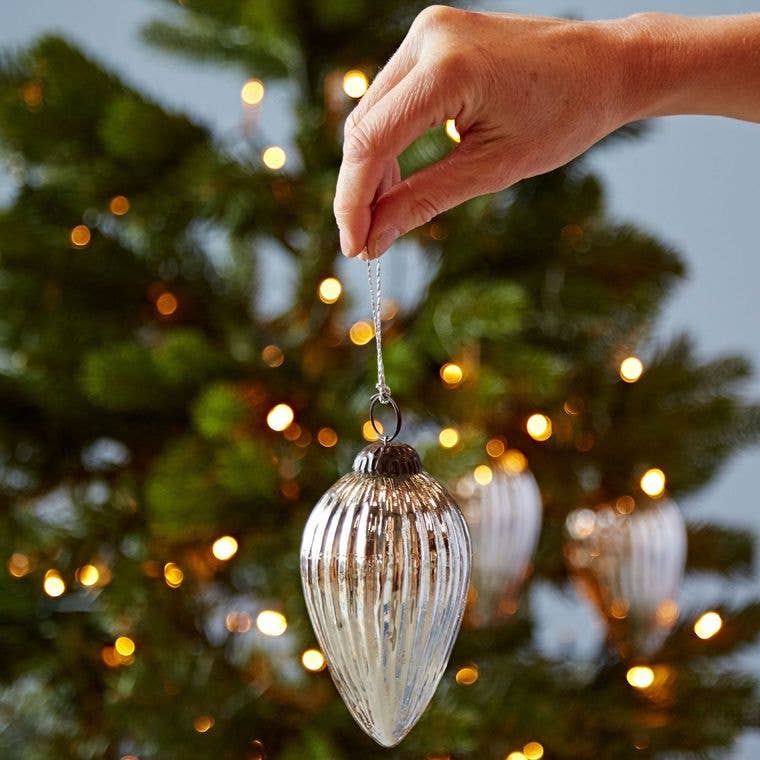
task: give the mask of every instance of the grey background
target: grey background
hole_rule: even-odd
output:
[[[760,207],[760,126],[725,119],[702,117],[674,117],[658,120],[647,139],[599,151],[592,162],[604,180],[611,214],[644,227],[681,252],[690,267],[690,278],[669,301],[660,319],[658,335],[663,337],[686,329],[695,337],[704,356],[728,351],[746,354],[760,371],[760,309],[758,302]],[[0,4],[0,46],[21,46],[43,32],[63,33],[142,91],[210,126],[221,139],[234,141],[242,132],[243,115],[239,95],[242,82],[257,72],[202,65],[159,53],[140,42],[138,32],[142,25],[164,8],[152,0],[33,0],[29,2],[6,0]],[[735,457],[711,485],[682,503],[689,518],[699,517],[750,528],[760,537],[760,511],[757,507],[760,461],[757,448]],[[650,9],[691,15],[741,13],[759,9],[745,0],[650,0],[649,6],[626,0],[539,0],[535,2],[492,0],[477,5],[483,9],[607,19]],[[535,584],[530,594],[542,620],[539,643],[549,653],[570,652],[577,657],[592,651],[602,633],[586,606],[569,595]],[[289,146],[289,93],[284,87],[268,87],[258,129],[266,141]],[[708,578],[691,581],[684,594],[686,603],[707,608],[712,600],[727,597],[738,600],[758,593],[757,582],[738,583],[729,590]],[[748,732],[730,756],[738,760],[760,757],[760,732]],[[363,303],[366,284],[354,261],[340,264],[341,275]],[[388,293],[405,301],[413,296],[409,277],[391,276]],[[289,274],[273,259],[269,277],[284,284]],[[396,256],[409,256],[407,267],[424,275],[413,252],[397,251]],[[741,664],[760,670],[756,651],[740,656]],[[760,374],[749,389],[754,396],[760,396]],[[10,190],[7,183],[0,179],[0,198]],[[285,297],[286,285],[276,288]]]

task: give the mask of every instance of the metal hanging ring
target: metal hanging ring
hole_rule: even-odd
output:
[[[372,396],[369,413],[370,415],[370,423],[374,431],[383,442],[387,443],[395,439],[401,430],[402,422],[401,412],[397,404],[393,398],[389,396],[384,397],[379,393]],[[392,435],[386,435],[378,428],[375,416],[375,409],[378,403],[383,404],[390,404],[395,414],[395,428]]]

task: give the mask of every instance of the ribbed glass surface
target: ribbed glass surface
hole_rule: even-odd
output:
[[[542,524],[542,508],[540,492],[531,472],[511,473],[495,468],[492,480],[484,485],[478,484],[472,476],[468,476],[466,482],[460,482],[457,491],[471,536],[473,552],[473,570],[472,581],[477,594],[475,604],[476,622],[483,623],[495,622],[515,612],[521,587],[529,570]]]
[[[651,654],[660,647],[678,619],[678,598],[684,571],[687,545],[685,525],[680,511],[674,502],[642,500],[630,515],[621,515],[609,507],[596,513],[583,509],[570,515],[567,523],[570,539],[566,546],[566,557],[580,590],[590,598],[606,622],[610,638],[624,656]]]
[[[394,477],[353,472],[340,479],[317,503],[305,527],[301,551],[301,571],[306,604],[318,640],[324,652],[337,689],[359,725],[382,746],[394,746],[411,730],[426,708],[445,669],[461,623],[470,577],[470,540],[463,516],[447,490],[425,473]]]

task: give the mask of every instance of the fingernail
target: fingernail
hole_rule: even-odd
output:
[[[358,257],[360,259],[365,262],[369,260],[369,257],[368,252],[366,247],[359,252]]]
[[[348,239],[347,236],[342,229],[339,229],[340,248],[344,256],[350,256],[351,254],[348,243]]]
[[[398,232],[393,229],[388,229],[376,236],[372,250],[372,254],[373,258],[377,257],[386,252],[398,237]]]

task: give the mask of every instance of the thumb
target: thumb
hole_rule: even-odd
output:
[[[506,172],[501,169],[507,163],[503,155],[488,158],[474,140],[468,145],[464,140],[442,160],[419,171],[395,185],[378,199],[372,210],[372,218],[367,240],[368,258],[376,258],[385,253],[397,238],[409,231],[426,223],[439,214],[476,196],[504,188],[516,181],[518,177],[506,176]]]

